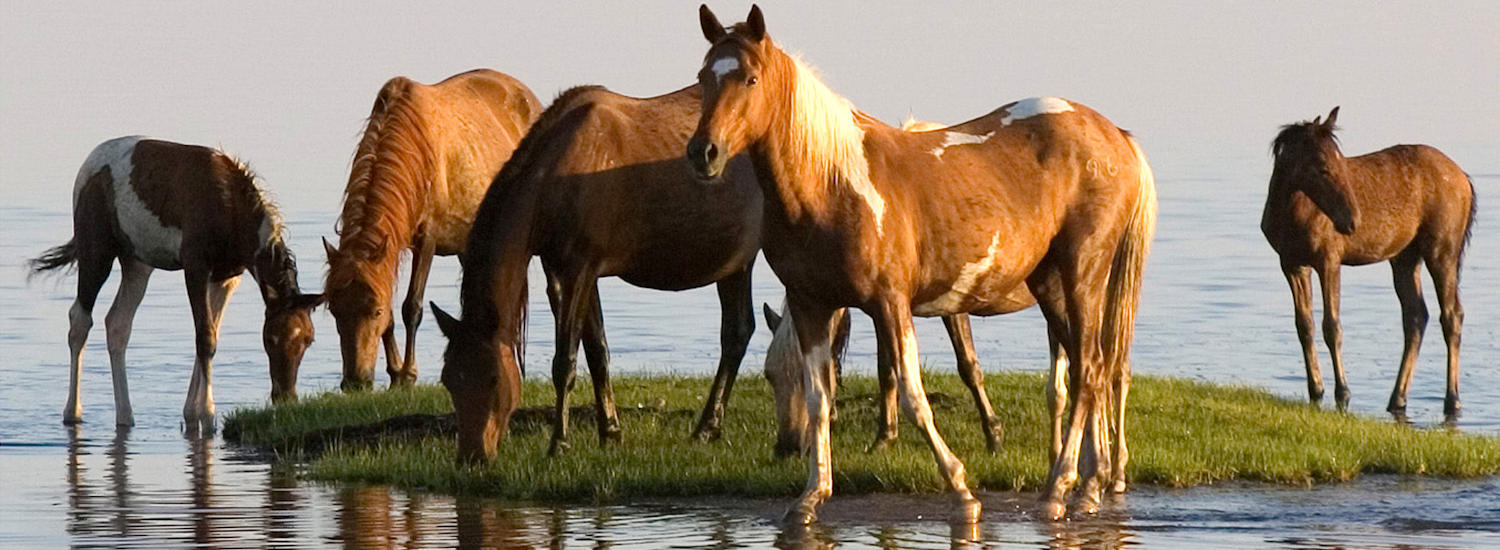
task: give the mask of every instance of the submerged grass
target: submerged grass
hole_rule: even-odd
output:
[[[806,477],[805,460],[773,460],[774,418],[768,384],[757,376],[740,378],[724,423],[723,439],[707,445],[687,441],[709,379],[681,377],[618,377],[614,381],[624,432],[624,445],[600,447],[590,410],[575,406],[569,452],[554,459],[545,455],[550,429],[543,411],[553,397],[550,381],[529,379],[523,392],[525,406],[491,466],[457,466],[450,422],[414,437],[341,437],[346,428],[412,414],[436,415],[452,411],[447,393],[439,385],[353,395],[325,394],[290,405],[235,411],[226,421],[226,435],[242,443],[287,452],[309,451],[308,474],[315,479],[383,483],[442,492],[541,500],[603,501],[621,497],[714,495],[783,496],[798,494]],[[1181,487],[1231,479],[1302,485],[1350,479],[1368,473],[1415,474],[1460,477],[1500,474],[1500,438],[1402,426],[1380,420],[1326,411],[1250,388],[1145,376],[1135,378],[1128,419],[1131,482]],[[1045,482],[1048,421],[1041,374],[997,373],[986,376],[986,385],[1006,433],[1002,452],[986,453],[971,400],[956,375],[937,374],[924,377],[941,434],[966,464],[970,485],[993,490],[1035,490]],[[835,490],[839,493],[940,491],[943,487],[930,454],[914,427],[903,422],[900,443],[875,455],[862,452],[873,436],[876,414],[873,377],[848,377],[840,389],[839,420],[833,425]],[[583,400],[592,394],[583,382],[573,395]]]

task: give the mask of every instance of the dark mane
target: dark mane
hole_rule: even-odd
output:
[[[502,331],[500,337],[514,343],[516,360],[523,373],[528,309],[526,271],[533,249],[531,240],[534,217],[535,188],[532,184],[537,167],[548,158],[549,146],[556,138],[574,130],[591,108],[576,108],[579,98],[605,89],[601,86],[590,85],[574,87],[564,91],[541,113],[493,180],[477,211],[466,245],[466,252],[460,257],[463,273],[460,296],[463,321],[481,332]],[[494,289],[496,283],[510,286],[506,294],[512,303],[496,304]],[[515,308],[507,316],[498,309],[504,305]],[[514,326],[502,327],[502,321],[509,321]]]
[[[422,209],[426,188],[423,180],[430,170],[434,157],[427,125],[414,99],[415,82],[399,76],[387,82],[378,95],[354,158],[349,182],[345,190],[342,210],[335,229],[339,236],[340,249],[349,260],[331,263],[327,287],[342,287],[352,282],[362,271],[391,270],[399,260],[399,251],[409,246],[411,216]],[[373,265],[350,265],[354,260]]]
[[[1338,141],[1335,132],[1340,129],[1336,125],[1332,127],[1313,121],[1303,121],[1299,122],[1283,125],[1272,143],[1272,153],[1274,157],[1279,157],[1290,148],[1305,144],[1320,144],[1326,141],[1332,141],[1336,146]]]

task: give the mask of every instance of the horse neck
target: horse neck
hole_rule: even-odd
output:
[[[779,68],[791,76],[780,80],[789,83],[780,96],[784,98],[773,110],[767,134],[752,147],[764,193],[783,207],[789,221],[830,221],[839,200],[863,200],[877,217],[883,216],[884,203],[872,185],[863,139],[863,131],[855,122],[853,107],[822,84],[807,66],[782,53]],[[846,187],[854,193],[839,192],[840,187]]]
[[[462,259],[463,267],[460,295],[462,319],[492,332],[493,341],[498,345],[512,347],[518,358],[524,356],[524,349],[528,294],[527,270],[535,248],[532,233],[535,224],[536,210],[533,190],[524,190],[520,193],[500,193],[523,196],[507,205],[503,197],[488,197],[482,206],[470,234],[469,245]],[[493,216],[486,209],[498,211]]]

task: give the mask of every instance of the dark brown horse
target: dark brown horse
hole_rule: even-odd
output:
[[[711,45],[698,76],[703,89],[702,118],[685,152],[699,178],[712,181],[724,172],[728,160],[744,152],[751,157],[766,201],[763,246],[767,260],[788,289],[789,312],[810,367],[804,373],[814,434],[809,486],[787,519],[810,522],[832,489],[828,412],[832,373],[829,341],[838,309],[857,306],[874,320],[880,360],[890,364],[901,387],[901,407],[922,432],[958,505],[958,519],[974,521],[981,507],[967,487],[963,465],[938,435],[921,381],[912,314],[998,313],[1013,288],[1026,283],[1078,372],[1068,433],[1049,480],[1048,516],[1062,517],[1067,493],[1078,481],[1080,462],[1085,466],[1084,509],[1095,510],[1110,467],[1104,444],[1112,382],[1127,365],[1142,270],[1155,219],[1154,183],[1143,155],[1130,136],[1084,105],[1053,97],[1016,102],[944,132],[904,133],[858,111],[768,38],[760,8],[752,8],[748,21],[726,30],[706,7],[700,8],[702,30]]]
[[[596,280],[613,275],[639,287],[677,291],[717,283],[722,309],[721,340],[724,356],[694,435],[707,439],[718,433],[718,421],[754,326],[749,270],[759,248],[761,200],[747,160],[734,162],[722,185],[710,187],[696,183],[680,153],[692,129],[701,98],[696,86],[646,100],[623,96],[598,87],[579,87],[565,92],[548,108],[495,179],[479,209],[462,262],[461,321],[432,306],[448,341],[442,380],[452,394],[459,424],[459,453],[465,461],[491,458],[519,399],[528,262],[539,255],[548,280],[546,288],[556,322],[557,350],[552,367],[558,411],[566,411],[580,339],[584,345],[595,392],[601,441],[618,440],[620,432],[607,377],[608,359]],[[567,414],[557,414],[549,451],[555,453],[566,446]]]
[[[70,391],[63,415],[64,423],[81,422],[80,377],[83,350],[92,322],[93,305],[116,260],[121,264],[122,282],[105,320],[114,390],[117,425],[134,425],[124,363],[134,315],[154,269],[183,270],[195,328],[196,358],[183,414],[188,423],[211,422],[215,413],[210,382],[222,311],[246,269],[256,281],[266,305],[263,341],[269,360],[273,400],[294,399],[297,371],[304,352],[315,336],[309,313],[323,298],[318,294],[303,294],[298,288],[295,258],[283,239],[280,215],[243,164],[215,149],[132,136],[109,140],[96,147],[79,170],[73,191],[74,235],[68,243],[49,250],[29,263],[35,274],[76,264],[79,271],[77,295],[69,313]]]
[[[1340,266],[1390,261],[1396,293],[1401,304],[1405,343],[1399,372],[1387,409],[1398,417],[1404,415],[1407,391],[1429,314],[1420,289],[1419,264],[1425,263],[1434,281],[1441,308],[1440,318],[1448,353],[1444,413],[1451,418],[1459,412],[1459,351],[1463,313],[1458,290],[1460,266],[1472,226],[1476,202],[1470,178],[1450,159],[1435,148],[1423,145],[1399,145],[1356,157],[1344,157],[1334,135],[1339,108],[1335,106],[1327,117],[1284,126],[1273,142],[1274,166],[1260,228],[1280,258],[1281,266],[1291,288],[1311,401],[1320,401],[1324,390],[1314,345],[1310,268],[1318,273],[1324,304],[1323,332],[1335,373],[1337,407],[1346,408],[1350,396],[1340,351],[1341,335],[1339,316]]]
[[[429,87],[400,76],[387,82],[379,92],[355,156],[340,215],[338,248],[325,242],[329,269],[324,287],[340,338],[344,390],[369,388],[373,382],[378,339],[384,342],[387,371],[394,386],[416,381],[415,339],[422,316],[422,299],[433,256],[461,253],[477,207],[488,185],[542,108],[533,93],[516,79],[495,71],[482,69],[461,73]],[[401,254],[408,249],[412,252],[411,275],[401,314],[406,331],[404,363],[396,344],[392,301]]]

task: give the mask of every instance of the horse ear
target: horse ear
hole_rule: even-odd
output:
[[[1334,106],[1328,115],[1326,121],[1322,124],[1329,129],[1334,129],[1337,117],[1339,113],[1340,107],[1338,106]]]
[[[460,327],[460,321],[444,311],[434,302],[429,302],[429,306],[432,310],[437,321],[439,327],[445,336],[451,339],[453,335],[457,333]]]
[[[304,309],[311,310],[323,304],[325,300],[323,293],[314,293],[312,294],[298,294],[289,299],[289,303],[290,307],[298,309]]]
[[[700,23],[704,37],[711,43],[716,43],[727,34],[724,27],[719,21],[706,4],[700,4]]]
[[[747,28],[749,37],[756,41],[762,40],[765,36],[765,25],[762,12],[757,4],[753,4],[746,21]]]
[[[339,251],[332,243],[330,243],[326,237],[322,237],[322,242],[325,249],[325,253],[330,260],[336,257]]]
[[[1313,126],[1317,126],[1321,125],[1322,121],[1322,116],[1320,115],[1314,118],[1312,122]]]
[[[769,305],[770,304],[763,303],[763,313],[767,326],[773,333],[777,331],[782,321],[782,317],[773,310]]]

